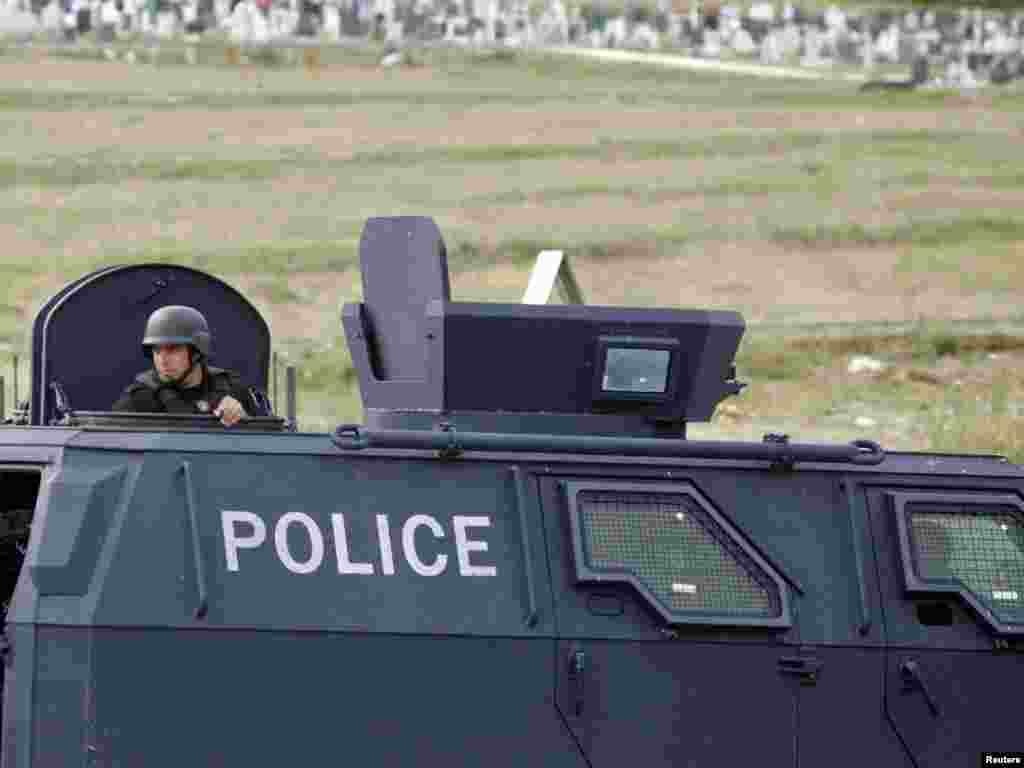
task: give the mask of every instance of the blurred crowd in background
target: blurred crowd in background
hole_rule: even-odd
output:
[[[9,8],[16,8],[39,31],[69,43],[85,36],[107,43],[128,36],[200,38],[213,32],[243,45],[308,40],[336,41],[369,37],[395,44],[441,41],[455,44],[516,47],[575,45],[601,48],[670,49],[705,58],[748,58],[768,64],[798,64],[809,67],[860,66],[870,69],[879,64],[922,64],[954,84],[1005,83],[1024,75],[1024,13],[976,9],[896,10],[830,7],[807,9],[791,3],[756,2],[738,5],[718,0],[626,0],[612,6],[609,0],[6,0]]]

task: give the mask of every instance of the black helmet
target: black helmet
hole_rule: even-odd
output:
[[[147,322],[142,343],[146,357],[152,357],[152,346],[168,344],[183,344],[191,346],[199,355],[201,360],[207,358],[210,352],[211,336],[206,319],[198,310],[188,306],[173,305],[160,308],[152,313]]]

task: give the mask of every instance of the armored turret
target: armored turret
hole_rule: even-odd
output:
[[[591,306],[452,302],[445,245],[434,220],[416,217],[370,218],[359,242],[364,301],[343,306],[343,325],[359,382],[367,428],[428,430],[447,424],[464,431],[652,437],[684,437],[687,421],[708,421],[721,400],[740,391],[733,362],[745,325],[740,314],[729,311],[650,309]]]

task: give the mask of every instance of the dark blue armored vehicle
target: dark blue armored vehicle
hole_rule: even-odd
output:
[[[130,377],[147,366],[138,339],[148,313],[165,304],[190,304],[206,314],[216,335],[211,361],[266,389],[270,343],[266,325],[243,297],[207,274],[166,264],[110,268],[71,284],[43,307],[33,329],[32,397],[22,422],[0,428],[0,500],[5,584],[2,766],[575,766],[870,766],[936,768],[978,765],[984,754],[1024,749],[1019,707],[1024,675],[1024,472],[1000,457],[883,452],[877,444],[813,445],[769,435],[761,444],[685,440],[686,422],[709,419],[720,400],[739,391],[732,364],[745,324],[732,312],[452,302],[441,235],[429,219],[400,218],[370,220],[361,239],[364,302],[345,306],[342,319],[365,405],[365,425],[341,425],[334,434],[305,434],[270,416],[225,429],[213,417],[106,413]]]

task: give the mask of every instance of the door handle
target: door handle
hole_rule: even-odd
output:
[[[779,659],[779,667],[780,673],[800,677],[800,685],[816,685],[818,674],[824,665],[818,658],[811,656],[786,656]]]
[[[938,705],[927,686],[919,664],[916,660],[911,659],[903,661],[900,666],[900,671],[904,685],[903,690],[907,691],[915,689],[920,690],[932,712],[933,716],[940,717],[940,711]]]
[[[584,675],[586,667],[586,655],[582,649],[575,648],[570,651],[569,658],[569,682],[571,705],[576,717],[582,716],[584,700]]]

